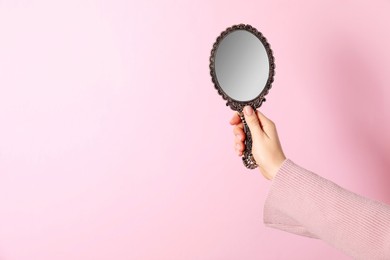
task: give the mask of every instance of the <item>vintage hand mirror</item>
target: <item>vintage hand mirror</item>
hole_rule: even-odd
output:
[[[266,39],[258,30],[249,25],[240,24],[230,27],[223,31],[214,44],[211,52],[210,61],[210,73],[215,87],[230,108],[238,112],[243,123],[246,136],[245,145],[245,149],[242,159],[245,166],[250,169],[254,169],[258,166],[252,154],[252,141],[250,132],[243,115],[242,110],[247,105],[252,106],[254,110],[262,105],[273,81],[275,68],[274,59],[271,48]]]

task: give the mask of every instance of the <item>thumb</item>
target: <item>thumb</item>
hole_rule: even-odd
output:
[[[254,139],[258,136],[261,136],[263,133],[263,131],[260,125],[260,122],[257,116],[257,115],[251,106],[245,106],[244,108],[244,112],[245,120],[251,132],[252,136],[253,140]]]

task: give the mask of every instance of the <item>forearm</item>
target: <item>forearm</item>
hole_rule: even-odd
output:
[[[390,207],[382,203],[367,199],[344,189],[330,181],[323,178],[296,165],[291,160],[286,160],[277,174],[274,180],[264,208],[264,222],[269,226],[302,235],[319,238],[340,249],[349,255],[359,259],[390,259]]]

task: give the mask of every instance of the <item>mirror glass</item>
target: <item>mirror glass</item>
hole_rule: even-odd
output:
[[[248,31],[244,30],[234,30],[223,38],[216,49],[215,58],[215,75],[219,85],[224,92],[232,99],[243,102],[253,100],[261,94],[267,83],[269,76],[270,65],[266,49],[263,44],[255,35]]]

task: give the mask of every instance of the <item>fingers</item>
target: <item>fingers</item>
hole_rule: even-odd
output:
[[[235,143],[234,148],[237,154],[237,155],[241,156],[243,154],[245,147],[244,143],[242,142],[237,142],[239,143]]]
[[[264,133],[260,124],[259,118],[258,118],[256,113],[255,112],[252,107],[248,106],[245,106],[244,111],[245,120],[252,134],[253,138],[255,138],[259,136],[263,136],[264,134]]]
[[[235,136],[234,143],[234,148],[236,152],[239,156],[242,156],[245,148],[244,140],[245,142],[245,136],[244,127],[241,121],[241,119],[237,112],[235,113],[230,121],[230,124],[234,126],[233,128],[233,132]]]
[[[245,135],[242,124],[238,125],[237,125],[233,128],[233,132],[235,136],[234,143],[234,148],[237,154],[240,156],[242,155],[245,148],[245,144],[244,143],[245,139]]]
[[[230,124],[232,125],[236,125],[240,123],[241,123],[241,119],[239,115],[237,114],[239,113],[234,113],[234,114],[231,120],[230,119]]]
[[[240,140],[244,140],[245,138],[245,133],[243,129],[243,125],[241,124],[239,125],[238,125],[233,128],[233,132],[236,137],[239,137]]]

